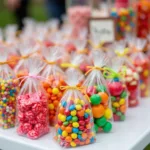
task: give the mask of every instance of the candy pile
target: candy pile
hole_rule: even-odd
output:
[[[134,10],[131,8],[125,8],[115,9],[116,8],[112,9],[111,14],[111,15],[114,19],[116,23],[117,40],[123,39],[124,38],[126,33],[129,32],[133,31],[133,29],[135,26],[134,20],[135,14]]]
[[[88,26],[88,22],[91,15],[91,11],[90,7],[86,6],[74,6],[70,8],[69,8],[68,12],[69,18],[70,23],[72,24],[74,29],[73,30],[73,34],[76,34],[74,35],[78,34],[78,33],[81,29],[89,27]]]
[[[135,67],[138,72],[140,76],[140,85],[141,93],[141,97],[147,97],[149,94],[149,62],[148,58],[143,58],[145,59],[134,59],[133,62],[135,66]]]
[[[139,89],[139,79],[140,79],[138,74],[136,70],[130,67],[130,68],[128,67],[126,71],[126,75],[124,79],[124,80],[126,84],[127,90],[128,88],[129,97],[128,106],[131,107],[137,106],[139,103],[140,96]]]
[[[115,79],[111,82],[108,85],[111,96],[112,105],[112,109],[113,113],[114,121],[123,121],[125,120],[125,116],[127,104],[126,105],[127,99],[126,101],[127,95],[127,93],[125,84],[124,84],[117,78]]]
[[[65,85],[65,83],[62,75],[61,75],[57,73],[58,74],[52,75],[51,74],[48,78],[49,83],[44,82],[43,85],[44,88],[48,95],[48,100],[49,116],[49,121],[51,125],[54,125],[56,112],[57,112],[57,108],[59,104],[59,102],[62,97],[64,91],[59,88],[64,85]]]
[[[90,108],[87,104],[86,105],[82,99],[75,99],[71,98],[66,101],[62,101],[60,107],[60,108],[58,111],[58,122],[56,125],[57,135],[57,139],[62,147],[73,147],[85,145],[89,144],[94,142],[95,140],[94,132],[91,131],[92,129],[93,124],[91,116],[91,109],[88,108]],[[68,100],[68,104],[67,102]]]
[[[16,109],[16,96],[18,92],[18,81],[14,79],[10,74],[8,79],[1,78],[0,76],[0,95],[1,99],[0,104],[0,121],[3,128],[6,129],[12,127],[16,126],[15,125]]]
[[[150,28],[149,29],[150,25],[149,21],[150,19],[150,2],[147,0],[142,0],[138,2],[137,2],[136,6],[137,12],[137,36],[141,38],[146,38],[149,32]]]
[[[18,119],[19,125],[17,129],[17,133],[20,135],[27,135],[28,138],[32,139],[36,139],[45,134],[49,132],[49,128],[47,115],[48,111],[47,104],[47,98],[45,94],[43,93],[33,93],[31,94],[27,94],[18,96],[17,101],[18,99]]]
[[[112,113],[111,108],[110,110],[108,106],[109,102],[109,96],[106,90],[106,87],[103,85],[97,85],[99,86],[94,86],[88,87],[86,92],[89,97],[90,97],[90,101],[92,106],[92,111],[94,119],[95,125],[94,124],[96,132],[104,131],[105,132],[110,132],[112,128],[112,124],[107,120],[111,119],[112,115]]]

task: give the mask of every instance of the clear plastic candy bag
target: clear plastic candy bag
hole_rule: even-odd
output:
[[[135,40],[135,52],[130,55],[132,56],[130,56],[132,60],[134,65],[140,76],[140,85],[141,93],[141,97],[148,97],[150,94],[150,89],[149,82],[150,78],[149,75],[150,73],[149,68],[150,68],[148,56],[143,53],[143,50],[146,45],[146,40],[142,39],[139,39],[139,38]]]
[[[122,61],[122,65],[120,69],[121,73],[123,70],[125,65],[126,67],[126,74],[123,79],[125,83],[128,90],[129,97],[128,98],[129,102],[128,100],[128,106],[130,107],[134,107],[138,105],[140,100],[140,80],[139,75],[137,71],[132,63],[132,60],[127,56],[128,54],[128,50],[129,52],[128,47],[127,49],[125,45],[126,45],[125,41],[124,43],[117,42],[115,46],[115,51],[117,55],[117,59],[121,59]]]
[[[89,58],[88,55],[88,49],[86,48],[87,42],[87,40],[85,39],[83,40],[75,40],[74,43],[75,45],[77,50],[76,51],[76,55],[78,55],[82,57],[82,61],[80,65],[79,63],[80,67],[79,65],[80,70],[84,73],[86,73],[88,70],[87,66],[90,66],[92,63]]]
[[[7,129],[15,126],[16,110],[16,97],[18,93],[19,89],[18,81],[16,79],[15,75],[13,71],[9,66],[8,64],[9,62],[7,61],[8,55],[8,51],[6,47],[0,47],[0,54],[1,52],[0,59],[0,90],[0,99],[1,97],[0,104],[0,127],[1,125],[3,129]]]
[[[86,89],[86,94],[90,97],[90,101],[91,103],[95,126],[96,133],[97,132],[102,132],[100,131],[106,132],[110,132],[112,128],[112,125],[111,120],[112,116],[111,103],[110,96],[107,85],[106,81],[103,76],[103,67],[107,66],[109,61],[107,56],[103,53],[101,53],[98,51],[94,51],[93,50],[92,55],[94,66],[91,66],[89,72],[88,70],[88,75],[83,84],[83,85]]]
[[[122,79],[122,77],[124,77],[126,69],[124,68],[125,69],[121,72],[120,73],[120,69],[122,65],[122,60],[118,59],[113,59],[112,61],[112,65],[111,69],[105,67],[104,72],[104,74],[103,72],[105,78],[108,79],[108,85],[109,91],[111,95],[111,102],[112,106],[113,116],[114,121],[124,121],[126,116],[126,111],[128,100],[128,92],[125,84]]]
[[[46,78],[49,82],[50,83],[44,82],[43,81],[43,86],[46,91],[48,95],[48,99],[49,115],[49,121],[50,125],[54,125],[55,117],[57,108],[59,104],[59,102],[62,97],[64,91],[60,89],[60,86],[64,86],[65,84],[65,80],[64,82],[65,75],[62,69],[57,65],[57,61],[62,58],[62,51],[60,51],[59,47],[55,46],[56,47],[46,48],[46,46],[43,50],[43,56],[46,63],[46,66],[42,72],[42,76]]]
[[[18,123],[17,132],[19,135],[26,136],[31,139],[36,139],[40,137],[49,132],[48,113],[48,104],[47,106],[48,99],[47,95],[42,85],[41,80],[45,80],[43,77],[39,76],[39,74],[43,68],[44,67],[43,62],[40,62],[39,59],[31,58],[30,58],[28,62],[29,75],[22,77],[22,83],[24,79],[25,81],[25,82],[21,89],[17,98],[18,119]]]
[[[81,55],[77,55],[74,53],[75,54],[72,53],[70,60],[70,62],[68,63],[62,63],[61,66],[63,68],[68,68],[64,71],[67,73],[72,72],[76,72],[79,76],[83,76],[83,74],[80,69],[80,67],[79,69],[80,65],[83,61],[83,56]],[[80,86],[82,84],[84,79],[81,81],[80,82]]]
[[[32,41],[26,40],[25,41],[20,43],[18,47],[19,48],[19,52],[21,56],[20,55],[20,59],[14,70],[16,74],[17,77],[21,77],[26,75],[28,74],[27,65],[28,67],[28,62],[29,58],[33,56],[37,51],[38,50],[38,46],[36,44],[32,39]]]
[[[82,81],[82,76],[79,76],[79,74],[75,72],[71,71],[67,73],[67,77],[66,82],[68,86],[61,87],[66,90],[61,100],[59,107],[58,107],[56,123],[55,127],[56,131],[56,135],[54,138],[59,142],[60,146],[65,147],[73,147],[85,145],[95,142],[95,135],[93,118],[90,104],[88,99],[82,93],[82,88],[77,86],[80,82],[81,79]]]

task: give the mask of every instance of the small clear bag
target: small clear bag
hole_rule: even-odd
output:
[[[21,83],[22,82],[25,80],[25,82],[21,89],[17,98],[17,108],[18,112],[17,119],[18,122],[17,133],[22,136],[26,136],[28,138],[33,139],[37,139],[45,134],[47,134],[49,131],[48,114],[48,98],[46,93],[42,85],[42,82],[40,81],[46,80],[46,79],[40,76],[39,75],[39,74],[44,67],[44,63],[39,60],[40,59],[30,58],[28,62],[28,66],[29,73],[27,76],[21,77],[22,79]]]
[[[95,142],[95,134],[94,125],[91,107],[88,98],[83,95],[82,92],[82,87],[79,87],[78,85],[82,79],[82,76],[79,76],[79,74],[73,71],[67,72],[67,76],[66,80],[67,86],[61,88],[66,90],[60,102],[60,104],[57,111],[56,125],[55,126],[56,131],[55,140],[59,143],[61,147],[75,147],[85,145],[87,145]]]
[[[111,121],[112,117],[111,102],[109,91],[107,85],[107,83],[103,76],[103,67],[107,66],[109,62],[108,58],[105,54],[98,51],[94,51],[93,50],[92,55],[94,66],[91,66],[87,73],[88,75],[83,84],[83,88],[84,86],[86,89],[86,94],[89,96],[92,109],[92,111],[94,119],[94,124],[96,132],[110,132],[112,128],[112,124]]]
[[[103,69],[105,70],[103,74],[104,76],[107,80],[108,87],[111,97],[111,102],[112,106],[113,116],[114,121],[124,121],[126,117],[126,111],[128,104],[128,92],[125,84],[123,80],[126,71],[125,67],[121,73],[120,70],[123,63],[122,60],[123,59],[113,59],[111,68],[112,69],[108,68]]]
[[[43,82],[43,86],[47,93],[48,97],[49,116],[49,121],[50,125],[54,125],[55,117],[57,108],[62,97],[64,91],[60,89],[60,86],[64,86],[65,84],[65,80],[64,82],[65,76],[65,75],[62,69],[58,66],[57,61],[62,58],[63,53],[59,47],[55,46],[56,47],[46,48],[46,46],[43,50],[43,57],[46,64],[46,66],[42,72],[42,76],[46,78],[48,80],[48,84],[47,81]]]
[[[131,58],[136,69],[140,76],[140,83],[141,97],[148,97],[150,94],[150,88],[149,84],[150,76],[149,78],[150,72],[149,70],[150,66],[148,56],[143,53],[143,50],[146,45],[146,40],[137,38],[134,43],[135,49],[132,49],[133,52],[130,57],[131,57]]]
[[[15,68],[14,69],[15,73],[17,77],[21,77],[27,75],[28,73],[27,67],[28,65],[28,61],[30,58],[30,57],[34,56],[38,49],[39,48],[38,45],[36,45],[35,41],[31,40],[33,41],[26,40],[22,42],[21,42],[18,47],[20,55],[19,61]]]
[[[116,42],[115,46],[114,49],[115,47],[115,52],[117,56],[117,60],[118,59],[122,60],[122,65],[120,69],[121,73],[123,70],[125,65],[126,67],[126,74],[123,79],[126,85],[128,92],[129,96],[128,97],[128,105],[129,107],[133,107],[138,106],[140,99],[140,79],[139,75],[137,71],[132,63],[132,60],[128,57],[128,53],[129,49],[127,47],[126,49],[126,44],[124,40],[123,42],[119,43],[121,42]]]
[[[18,93],[19,89],[18,81],[16,79],[15,74],[11,68],[10,68],[8,64],[9,63],[7,60],[9,52],[6,47],[1,47],[0,45],[0,54],[1,52],[0,59],[0,94],[0,125],[3,129],[7,129],[15,126],[16,112],[16,97]]]
[[[76,54],[74,55],[78,55],[82,57],[82,61],[79,67],[82,72],[85,73],[88,71],[88,68],[86,67],[91,66],[92,62],[90,60],[88,56],[88,52],[89,54],[87,47],[86,49],[87,41],[88,40],[84,39],[82,40],[75,40],[74,43],[76,47],[77,51],[76,49]]]

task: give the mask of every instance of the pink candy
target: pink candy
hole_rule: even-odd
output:
[[[19,126],[17,130],[18,134],[21,135],[27,135],[28,138],[32,139],[36,139],[45,134],[49,132],[49,127],[47,117],[48,112],[47,103],[47,98],[44,93],[34,93],[32,94],[28,94],[22,95],[18,97],[18,116]]]
[[[88,26],[88,22],[91,15],[91,11],[90,7],[86,6],[77,6],[69,8],[69,12],[68,10],[69,15],[69,19],[74,28],[74,32],[73,30],[74,34],[77,30],[78,33],[78,31],[84,29],[82,28],[87,28]]]

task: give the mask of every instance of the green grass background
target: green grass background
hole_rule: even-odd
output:
[[[44,3],[41,1],[37,2],[37,0],[34,1],[32,0],[30,4],[29,11],[30,17],[32,17],[38,21],[45,21],[47,20],[47,16]],[[5,25],[16,23],[15,20],[15,18],[12,12],[11,12],[5,7],[4,2],[6,0],[0,0],[0,28],[3,27],[7,26]],[[150,150],[150,145],[149,145],[144,149],[146,150]]]

